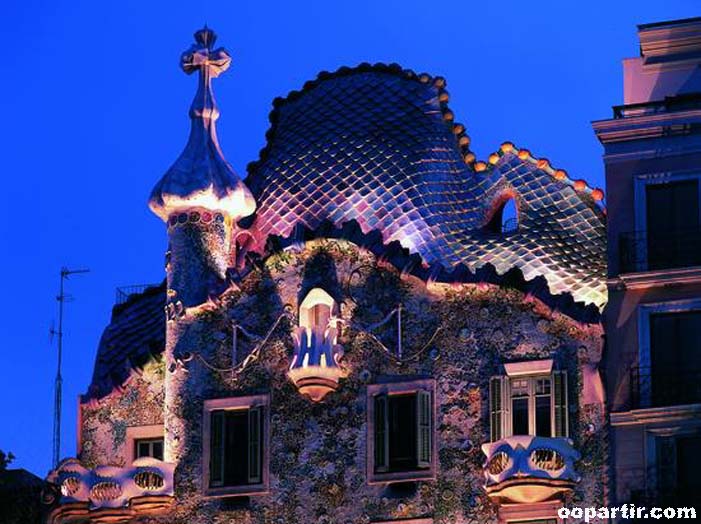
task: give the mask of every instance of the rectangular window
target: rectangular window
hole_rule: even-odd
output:
[[[649,318],[650,332],[650,370],[641,370],[643,374],[649,373],[653,405],[660,406],[701,401],[701,310],[679,312],[651,314]]]
[[[211,412],[210,475],[210,487],[220,487],[239,486],[259,483],[261,476],[260,466],[262,459],[263,444],[262,439],[262,418],[260,414],[260,408],[248,408],[250,409],[216,410]]]
[[[511,380],[512,418],[512,435],[533,435],[549,437],[553,435],[551,415],[552,408],[551,395],[551,377],[525,377]]]
[[[434,475],[434,436],[433,381],[423,380],[416,383],[395,383],[384,385],[372,385],[368,387],[370,419],[370,428],[369,443],[372,447],[368,454],[369,459],[370,481],[403,481],[430,478]]]
[[[512,435],[532,435],[548,437],[557,436],[568,436],[568,423],[567,384],[565,372],[555,371],[548,375],[522,376],[509,377],[505,376],[493,377],[490,382],[490,435],[493,442]],[[506,410],[502,407],[503,399],[506,399]]]
[[[656,499],[662,503],[679,505],[690,504],[696,502],[701,485],[701,480],[699,480],[698,469],[701,465],[701,434],[683,434],[672,436],[660,436],[655,438],[656,484]]]
[[[134,455],[135,459],[146,457],[150,457],[163,461],[163,438],[155,438],[153,439],[138,439],[134,440]]]
[[[701,248],[699,196],[699,180],[688,179],[662,184],[647,184],[645,188],[647,237],[647,261],[649,270],[685,267],[701,264]]]
[[[265,492],[267,488],[267,445],[266,408],[268,404],[268,395],[213,400],[205,402],[205,452],[204,463],[206,470],[206,494],[213,496],[250,495]]]

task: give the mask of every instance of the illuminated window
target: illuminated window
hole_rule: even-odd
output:
[[[492,442],[514,435],[531,435],[547,437],[568,436],[567,374],[563,371],[552,371],[552,361],[545,360],[511,364],[507,364],[507,375],[494,377],[490,380],[490,438]]]

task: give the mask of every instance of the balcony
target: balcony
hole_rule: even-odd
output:
[[[571,440],[560,437],[552,438],[532,436],[512,436],[495,442],[484,444],[482,449],[487,458],[483,467],[486,482],[485,489],[489,497],[496,503],[534,503],[559,499],[564,494],[571,491],[580,478],[574,467],[574,462],[579,459],[579,453],[573,448]]]
[[[173,499],[173,475],[174,465],[151,458],[139,458],[129,467],[99,466],[93,469],[87,469],[76,459],[66,459],[54,470],[49,473],[47,481],[54,486],[54,493],[44,497],[44,503],[54,505],[46,522],[54,524],[79,520],[100,522],[107,521],[116,523],[128,522],[136,516],[157,514],[170,507]]]
[[[666,373],[655,372],[649,367],[633,367],[630,372],[631,400],[631,408],[635,409],[659,407],[701,403],[701,370],[681,369]]]
[[[701,266],[701,229],[696,228],[692,229],[664,232],[657,232],[639,231],[623,233],[619,236],[620,266],[619,273],[627,273],[675,269]]]

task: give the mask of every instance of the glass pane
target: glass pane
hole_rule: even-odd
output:
[[[652,401],[655,406],[701,401],[701,389],[699,377],[701,373],[701,311],[689,311],[687,312],[655,314],[650,316],[650,349],[651,369],[642,369],[640,381],[646,380],[652,387]]]
[[[149,442],[145,441],[139,441],[137,444],[137,458],[148,457],[150,456],[150,449]]]
[[[535,415],[536,423],[536,436],[551,437],[551,399],[550,395],[542,395],[536,397],[536,411]]]
[[[543,378],[541,379],[537,379],[536,384],[536,395],[549,395],[551,391],[551,382],[550,378]]]
[[[512,431],[513,435],[528,435],[529,433],[528,398],[514,398],[512,401]]]
[[[699,204],[697,180],[686,180],[672,183],[650,185],[646,186],[648,268],[658,269],[696,265],[701,261],[701,249],[698,241],[699,235]]]
[[[416,447],[417,442],[416,433],[416,395],[398,395],[389,397],[388,407],[389,427],[389,471],[406,471],[416,469],[417,465],[416,456],[417,458]]]
[[[528,379],[519,379],[517,380],[511,380],[511,391],[512,397],[517,397],[528,396],[529,392],[528,391]]]
[[[248,444],[248,410],[226,411],[225,419],[224,444],[225,448],[224,481],[224,486],[231,486],[244,485],[248,483],[248,462],[247,458]]]
[[[163,441],[161,440],[159,441],[155,441],[153,444],[153,458],[160,460],[163,460]]]

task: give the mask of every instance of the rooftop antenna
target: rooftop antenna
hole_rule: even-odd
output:
[[[51,336],[55,335],[57,339],[58,352],[57,359],[57,372],[55,380],[54,413],[53,438],[53,467],[56,468],[59,461],[60,450],[61,428],[62,392],[62,378],[61,374],[62,360],[63,322],[63,309],[64,303],[72,298],[70,295],[66,295],[64,291],[64,283],[70,275],[75,274],[88,273],[90,269],[69,269],[63,266],[60,271],[60,290],[59,294],[56,298],[59,304],[59,310],[58,329],[56,330],[52,327],[50,331]]]

